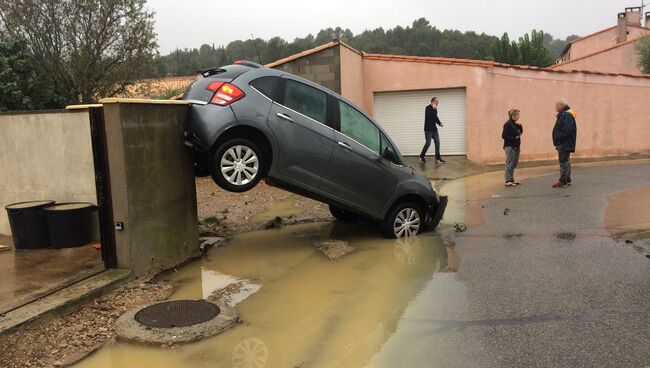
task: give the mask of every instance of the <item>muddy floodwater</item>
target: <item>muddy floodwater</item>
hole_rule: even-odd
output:
[[[430,232],[410,239],[398,240],[383,240],[375,226],[359,224],[317,223],[242,234],[237,236],[227,245],[209,252],[205,258],[166,276],[177,288],[171,299],[203,298],[233,282],[243,282],[242,290],[230,300],[239,312],[242,323],[219,335],[191,344],[165,348],[156,348],[117,343],[95,353],[75,366],[80,368],[93,367],[137,368],[146,367],[365,367],[395,367],[395,349],[411,343],[398,337],[420,325],[404,322],[404,317],[436,303],[436,299],[423,294],[433,283],[445,283],[452,272],[458,269],[460,261],[451,248],[447,248],[436,233]],[[332,262],[313,247],[312,243],[319,239],[346,239],[356,251]]]

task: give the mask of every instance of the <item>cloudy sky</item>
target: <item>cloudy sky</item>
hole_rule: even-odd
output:
[[[584,35],[616,24],[617,13],[630,6],[640,6],[641,0],[475,0],[361,0],[294,1],[284,0],[263,1],[255,0],[223,1],[211,0],[148,0],[148,8],[156,12],[156,26],[161,53],[165,54],[176,48],[198,47],[202,44],[224,45],[233,40],[250,38],[251,33],[258,37],[267,39],[278,35],[289,41],[311,33],[315,35],[322,28],[341,26],[350,29],[356,34],[365,30],[380,27],[387,29],[398,25],[407,26],[415,19],[424,17],[440,29],[470,30],[496,35],[508,32],[511,37],[518,37],[534,28],[542,29],[558,38],[574,34]]]

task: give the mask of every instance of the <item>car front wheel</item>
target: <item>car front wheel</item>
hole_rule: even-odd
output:
[[[391,209],[382,223],[382,234],[388,238],[396,238],[414,236],[424,229],[424,217],[423,210],[416,204],[407,202],[396,205]]]
[[[217,185],[226,190],[233,192],[243,192],[251,189],[258,184],[262,177],[262,169],[265,162],[261,154],[261,150],[250,140],[242,138],[230,140],[221,145],[215,152],[212,158],[210,168],[210,174]]]

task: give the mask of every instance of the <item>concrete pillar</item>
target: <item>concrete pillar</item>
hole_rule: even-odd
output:
[[[115,224],[115,240],[118,267],[131,269],[136,276],[176,264],[198,249],[198,225],[193,158],[191,149],[184,145],[184,133],[190,105],[182,101],[155,101],[120,99],[102,99],[105,121],[113,212]]]

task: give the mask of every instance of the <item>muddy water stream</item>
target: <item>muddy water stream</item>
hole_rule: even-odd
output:
[[[169,277],[177,288],[171,299],[201,298],[234,281],[244,279],[250,282],[236,307],[243,322],[220,335],[187,345],[170,348],[155,348],[118,343],[98,351],[75,367],[139,367],[360,367],[366,365],[395,332],[407,308],[433,279],[458,267],[458,258],[445,247],[437,234],[431,232],[406,240],[387,240],[380,237],[375,226],[353,224],[317,223],[237,235],[227,246],[210,251],[205,259],[185,267]],[[311,245],[318,238],[346,239],[356,251],[336,261],[330,261]]]

